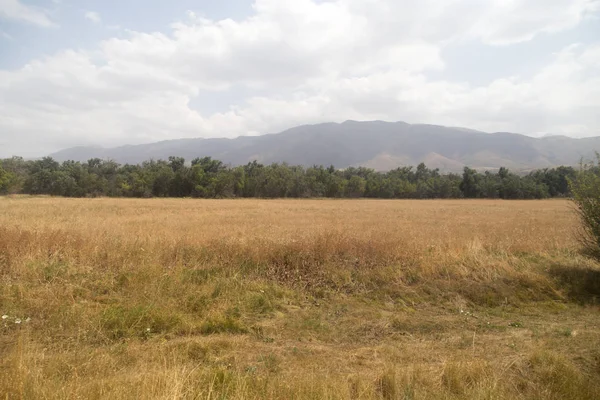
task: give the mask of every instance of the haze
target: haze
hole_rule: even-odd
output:
[[[182,138],[233,137],[278,132],[297,125],[350,120],[402,121],[466,127],[489,132],[506,131],[535,136],[550,134],[584,137],[600,135],[600,0],[496,0],[484,1],[334,0],[179,1],[51,0],[0,0],[0,157],[17,156],[36,157],[77,145],[115,146]]]

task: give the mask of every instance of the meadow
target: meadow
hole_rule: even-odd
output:
[[[582,256],[576,237],[578,221],[568,201],[434,200],[291,200],[81,199],[11,196],[0,199],[0,399],[568,399],[600,399],[600,265]]]

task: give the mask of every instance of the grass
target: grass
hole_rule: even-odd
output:
[[[183,200],[75,199],[0,197],[0,314],[7,316],[0,323],[0,398],[15,399],[408,399],[593,399],[600,398],[600,265],[581,256],[574,234],[578,221],[566,201],[507,201],[229,200],[209,201]]]

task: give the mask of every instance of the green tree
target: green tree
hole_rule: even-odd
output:
[[[121,168],[117,180],[119,183],[119,190],[125,197],[141,197],[146,198],[152,196],[153,183],[152,176],[148,171],[148,166],[146,162],[142,166],[138,165],[126,165]]]
[[[24,183],[24,192],[30,194],[52,194],[54,191],[53,187],[60,167],[59,163],[48,157],[42,158],[44,159],[34,161],[33,163],[29,164],[29,168],[28,175]]]
[[[2,162],[0,162],[0,194],[4,194],[8,193],[15,181],[15,175],[7,171],[3,168]]]
[[[27,177],[29,173],[29,165],[32,161],[26,161],[21,157],[17,157],[15,156],[10,158],[1,160],[2,167],[7,174],[11,177],[7,185],[5,181],[6,188],[4,189],[9,193],[18,193],[22,192],[23,183]]]
[[[242,197],[245,189],[246,181],[246,175],[244,167],[238,166],[231,171],[233,178],[234,189],[233,193],[235,197]]]
[[[192,161],[192,166],[199,165],[202,170],[207,173],[218,173],[228,168],[221,161],[212,159],[211,157],[205,157],[203,158],[197,158]]]
[[[121,195],[117,183],[117,178],[120,172],[119,168],[120,168],[119,164],[113,161],[95,158],[82,165],[87,168],[87,175],[82,185],[85,189],[86,195],[95,197],[107,195],[112,196]]]
[[[156,197],[167,197],[178,190],[173,184],[176,168],[172,168],[171,164],[164,161],[160,160],[159,161],[146,164],[147,169],[146,174],[149,178],[148,180],[152,182],[152,195]]]
[[[263,170],[264,172],[264,165],[259,163],[256,160],[243,166],[244,174],[244,183],[242,191],[242,197],[262,197],[264,196],[261,191],[262,189],[264,177]]]
[[[194,183],[192,169],[185,165],[185,159],[180,157],[169,157],[169,165],[173,172],[169,182],[169,195],[173,197],[188,197],[193,195],[195,185]]]
[[[294,177],[294,171],[285,163],[282,164],[274,163],[263,169],[264,177],[262,180],[264,182],[263,191],[263,196],[270,198],[280,198],[293,197]]]
[[[336,198],[343,197],[345,192],[348,181],[342,177],[339,173],[330,171],[330,176],[326,188],[326,197]]]
[[[463,193],[465,198],[475,198],[480,197],[480,190],[479,185],[480,177],[476,170],[466,167],[465,166],[463,174],[463,179],[460,185],[460,189]]]
[[[329,181],[331,177],[331,173],[326,169],[322,166],[315,166],[308,168],[305,172],[306,195],[309,197],[322,197],[326,195],[327,190]]]
[[[575,179],[576,171],[573,167],[561,166],[556,168],[539,170],[530,172],[529,177],[534,180],[539,184],[544,184],[548,189],[548,195],[552,197],[563,197],[570,196],[569,180]]]
[[[353,175],[349,180],[346,189],[346,193],[348,197],[357,198],[361,197],[364,195],[366,188],[366,179],[363,178],[357,175]]]
[[[232,167],[210,157],[195,158],[189,166],[182,157],[170,157],[166,160],[150,160],[137,165],[120,165],[113,161],[94,158],[85,163],[66,161],[61,164],[49,158],[33,161],[26,161],[18,157],[0,160],[0,193],[16,193],[47,194],[74,197],[117,196],[134,197],[190,197],[217,198],[240,197],[288,197],[299,198],[312,197],[423,198],[487,198],[526,199],[565,196],[571,193],[567,182],[575,177],[575,170],[569,166],[534,171],[525,176],[514,174],[504,167],[495,173],[488,171],[482,174],[466,167],[462,176],[453,173],[443,174],[437,169],[429,169],[423,162],[416,167],[402,167],[383,173],[366,167],[350,167],[338,171],[334,167],[290,165],[286,163],[276,163],[266,166],[254,161],[244,166]]]
[[[185,159],[181,157],[177,157],[171,156],[169,158],[169,165],[175,173],[183,169],[185,165]]]
[[[497,175],[489,171],[485,171],[481,178],[479,182],[478,189],[481,197],[495,199],[500,197],[500,188],[502,184],[502,176],[507,176],[507,170],[505,174],[502,167]]]
[[[600,259],[600,153],[596,153],[596,161],[591,163],[582,164],[574,179],[570,180],[570,188],[573,195],[572,199],[581,221],[581,230],[580,239],[586,251],[593,256]]]

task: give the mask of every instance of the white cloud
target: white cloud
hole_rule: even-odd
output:
[[[555,0],[533,1],[491,0],[479,19],[471,28],[469,33],[474,36],[479,37],[486,43],[498,45],[503,45],[530,40],[540,33],[553,33],[574,27],[586,17],[597,11],[597,7],[600,3],[596,0]]]
[[[49,17],[47,11],[39,7],[29,6],[22,3],[18,0],[0,0],[0,18],[5,18],[22,21],[43,27],[58,27]]]
[[[586,136],[600,133],[600,45],[570,46],[555,55],[551,64],[539,69],[531,78],[500,76],[488,85],[477,87],[468,83],[428,78],[430,71],[444,71],[443,47],[460,40],[477,40],[492,46],[505,45],[573,27],[592,10],[592,2],[581,0],[550,0],[545,8],[535,7],[531,1],[425,0],[421,2],[388,0],[341,0],[324,2],[313,0],[257,0],[254,5],[255,15],[240,21],[229,20],[213,21],[188,13],[187,19],[173,24],[169,33],[130,32],[126,39],[111,38],[86,51],[66,50],[46,58],[33,61],[15,71],[0,71],[0,133],[1,151],[35,156],[73,145],[92,144],[115,145],[184,137],[232,136],[274,132],[299,124],[332,121],[376,119],[436,123],[493,131],[504,130],[534,134],[548,132]],[[240,88],[250,95],[239,97],[224,112],[207,114],[189,107],[195,96],[209,98],[217,91],[235,91]]]
[[[88,11],[84,14],[85,19],[89,20],[90,21],[95,24],[100,24],[102,20],[98,12]]]

